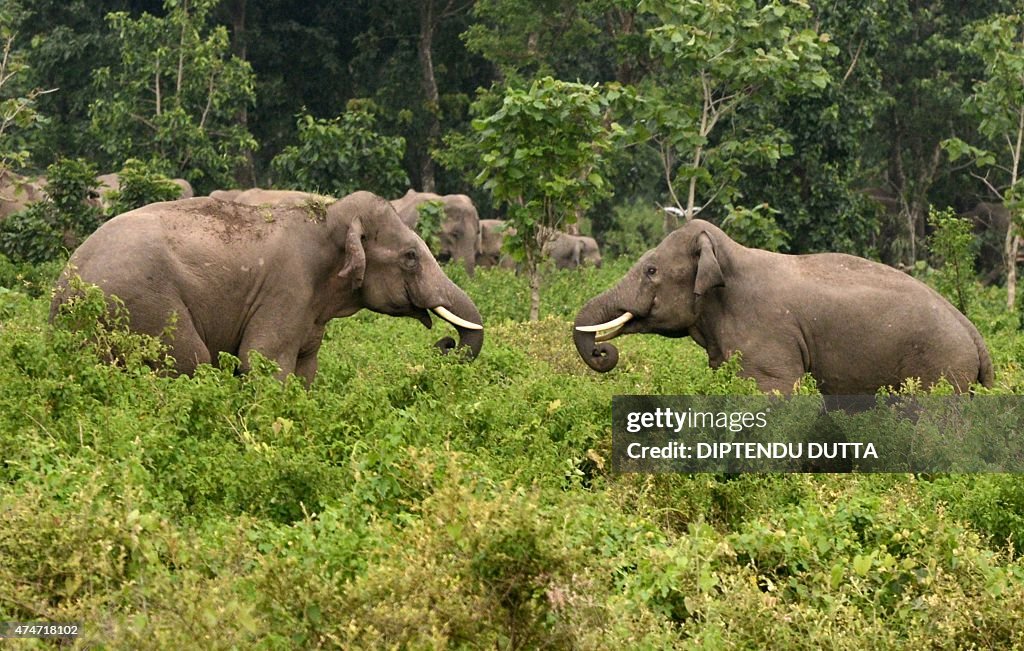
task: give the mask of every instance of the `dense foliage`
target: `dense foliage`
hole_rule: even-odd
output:
[[[585,83],[616,82],[635,89],[644,100],[616,120],[645,127],[650,139],[614,156],[613,197],[590,215],[599,238],[616,226],[608,217],[617,206],[641,200],[648,205],[690,204],[689,183],[695,182],[693,203],[717,220],[735,208],[770,207],[791,251],[836,249],[876,255],[910,265],[922,257],[930,203],[964,212],[980,199],[997,199],[983,181],[943,154],[940,144],[952,135],[980,148],[1003,144],[993,109],[979,118],[984,88],[1014,90],[997,79],[1011,68],[985,54],[1011,51],[1017,5],[1009,0],[974,2],[721,2],[478,0],[349,3],[229,0],[72,0],[4,0],[0,10],[19,72],[0,97],[31,101],[35,127],[3,134],[13,152],[31,153],[39,170],[63,156],[87,157],[104,172],[122,167],[125,157],[166,158],[164,173],[186,177],[202,191],[227,182],[225,172],[244,185],[267,182],[273,176],[270,162],[287,148],[299,146],[300,114],[318,122],[337,119],[350,100],[370,100],[380,109],[375,129],[383,136],[404,138],[403,169],[415,188],[445,193],[469,191],[480,169],[440,170],[433,163],[445,133],[468,132],[474,91],[494,85],[520,89],[545,76]],[[893,197],[892,210],[877,210],[860,191],[880,187]],[[989,179],[1003,192],[1006,178]]]
[[[287,146],[272,162],[276,184],[286,188],[297,187],[331,196],[342,197],[358,190],[367,190],[387,197],[400,196],[408,186],[408,179],[401,165],[405,142],[404,138],[383,136],[374,129],[376,119],[372,113],[364,108],[357,106],[330,120],[317,120],[307,113],[298,117],[298,145]]]
[[[206,367],[193,378],[161,378],[142,362],[162,356],[150,342],[116,328],[79,333],[45,324],[49,284],[58,267],[19,267],[0,259],[0,374],[4,378],[0,401],[0,513],[0,619],[78,621],[86,628],[80,646],[203,648],[320,646],[446,648],[690,648],[701,645],[758,648],[1010,647],[1023,644],[1024,570],[1015,549],[1024,531],[1024,492],[1014,476],[610,475],[610,397],[627,393],[750,394],[753,384],[735,376],[735,365],[712,372],[702,351],[686,339],[624,338],[619,371],[600,377],[581,364],[568,336],[569,318],[584,300],[621,276],[629,261],[551,275],[540,322],[526,323],[528,283],[507,271],[482,269],[470,280],[459,265],[448,268],[488,317],[488,343],[478,359],[469,365],[435,354],[432,333],[413,321],[365,313],[331,323],[321,356],[321,372],[311,390],[274,380],[266,363],[244,377]],[[1002,316],[1000,292],[981,289],[970,310],[994,350],[997,393],[1024,392],[1024,338]],[[87,299],[65,318],[95,325],[102,302]],[[110,366],[97,357],[114,345],[127,356],[122,368]]]

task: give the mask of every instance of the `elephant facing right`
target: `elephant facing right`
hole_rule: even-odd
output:
[[[789,393],[806,372],[812,375],[823,395],[873,395],[879,388],[900,386],[907,378],[917,378],[927,387],[944,378],[959,391],[967,391],[972,384],[993,385],[993,367],[986,345],[976,327],[940,294],[911,276],[882,264],[846,254],[787,255],[743,247],[710,222],[694,219],[669,235],[639,260],[616,286],[590,300],[575,319],[574,342],[581,357],[593,369],[605,373],[616,366],[619,352],[607,341],[625,333],[653,333],[671,337],[690,337],[708,352],[710,366],[716,367],[741,350],[742,375],[755,379],[761,390]]]

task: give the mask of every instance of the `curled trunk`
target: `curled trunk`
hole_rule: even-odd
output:
[[[599,343],[595,341],[596,333],[592,332],[584,332],[576,329],[581,326],[590,326],[605,323],[619,317],[620,313],[609,308],[608,294],[607,292],[596,297],[587,303],[578,314],[574,323],[573,337],[576,348],[583,361],[593,370],[604,373],[614,369],[618,361],[618,351],[614,345],[607,343]]]
[[[469,359],[474,359],[482,350],[484,333],[483,329],[471,329],[457,324],[453,324],[459,334],[459,340],[457,344],[452,337],[445,337],[434,344],[446,354],[454,349],[465,350]],[[474,304],[465,292],[453,284],[453,288],[445,307],[460,318],[474,324],[483,324],[482,317]]]

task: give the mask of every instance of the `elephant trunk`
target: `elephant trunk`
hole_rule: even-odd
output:
[[[622,311],[615,311],[610,308],[609,292],[607,292],[594,298],[585,305],[578,314],[574,323],[573,339],[577,350],[584,362],[593,370],[604,373],[614,369],[618,361],[618,352],[615,346],[608,343],[596,343],[596,332],[579,330],[579,328],[603,324],[620,317]]]
[[[469,359],[474,359],[482,350],[484,334],[482,327],[474,328],[465,326],[456,321],[461,320],[469,324],[482,326],[483,322],[480,314],[474,303],[462,289],[453,284],[448,299],[442,307],[442,311],[447,311],[456,317],[455,322],[450,316],[440,313],[435,308],[435,313],[449,321],[457,330],[459,337],[458,343],[450,337],[445,337],[434,344],[445,354],[454,349],[465,350]]]

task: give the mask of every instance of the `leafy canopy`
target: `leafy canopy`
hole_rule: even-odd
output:
[[[605,154],[626,131],[609,118],[609,104],[622,93],[617,85],[609,84],[604,91],[600,86],[561,81],[548,76],[534,81],[528,88],[506,88],[500,107],[493,114],[473,121],[474,132],[469,149],[479,154],[479,170],[474,183],[490,191],[495,201],[507,205],[507,218],[518,232],[512,240],[520,251],[540,250],[529,242],[541,227],[556,228],[576,221],[577,212],[585,212],[599,199],[612,193],[605,179]]]
[[[539,318],[540,284],[537,267],[545,240],[566,223],[572,223],[598,200],[611,194],[612,190],[604,175],[608,160],[605,154],[626,131],[610,118],[610,103],[622,94],[617,83],[605,87],[562,81],[549,76],[535,80],[526,88],[509,87],[504,90],[500,106],[493,113],[473,121],[473,134],[467,139],[448,139],[462,157],[480,161],[475,183],[490,191],[495,202],[505,205],[507,222],[516,231],[508,230],[506,248],[516,257],[524,261],[531,280],[531,321]],[[478,107],[490,105],[492,98],[484,96],[477,103]]]
[[[386,136],[375,131],[376,117],[367,107],[351,102],[349,109],[334,119],[317,119],[307,113],[300,114],[297,121],[299,144],[286,147],[271,163],[279,185],[341,197],[358,190],[367,190],[383,196],[400,196],[410,184],[401,164],[405,150],[405,139],[398,136]]]
[[[165,0],[166,18],[145,14],[134,20],[127,12],[115,12],[106,16],[111,29],[120,35],[120,62],[117,66],[99,68],[93,73],[98,96],[89,109],[94,137],[115,166],[132,157],[159,163],[167,174],[184,176],[201,190],[232,186],[232,172],[245,162],[246,153],[256,149],[256,142],[236,116],[254,101],[254,77],[250,64],[230,54],[230,38],[224,25],[209,29],[207,18],[220,0]]]
[[[806,2],[758,2],[754,0],[643,0],[640,10],[654,14],[660,23],[649,31],[653,52],[660,58],[663,69],[643,85],[641,115],[660,153],[673,197],[680,208],[685,206],[692,215],[697,205],[698,186],[704,205],[719,196],[727,202],[736,195],[736,184],[747,164],[773,165],[778,159],[792,153],[788,134],[774,123],[769,108],[789,97],[820,92],[831,80],[823,61],[836,52],[828,35],[816,32],[812,10]],[[674,185],[685,181],[687,194],[684,201],[677,199]]]

